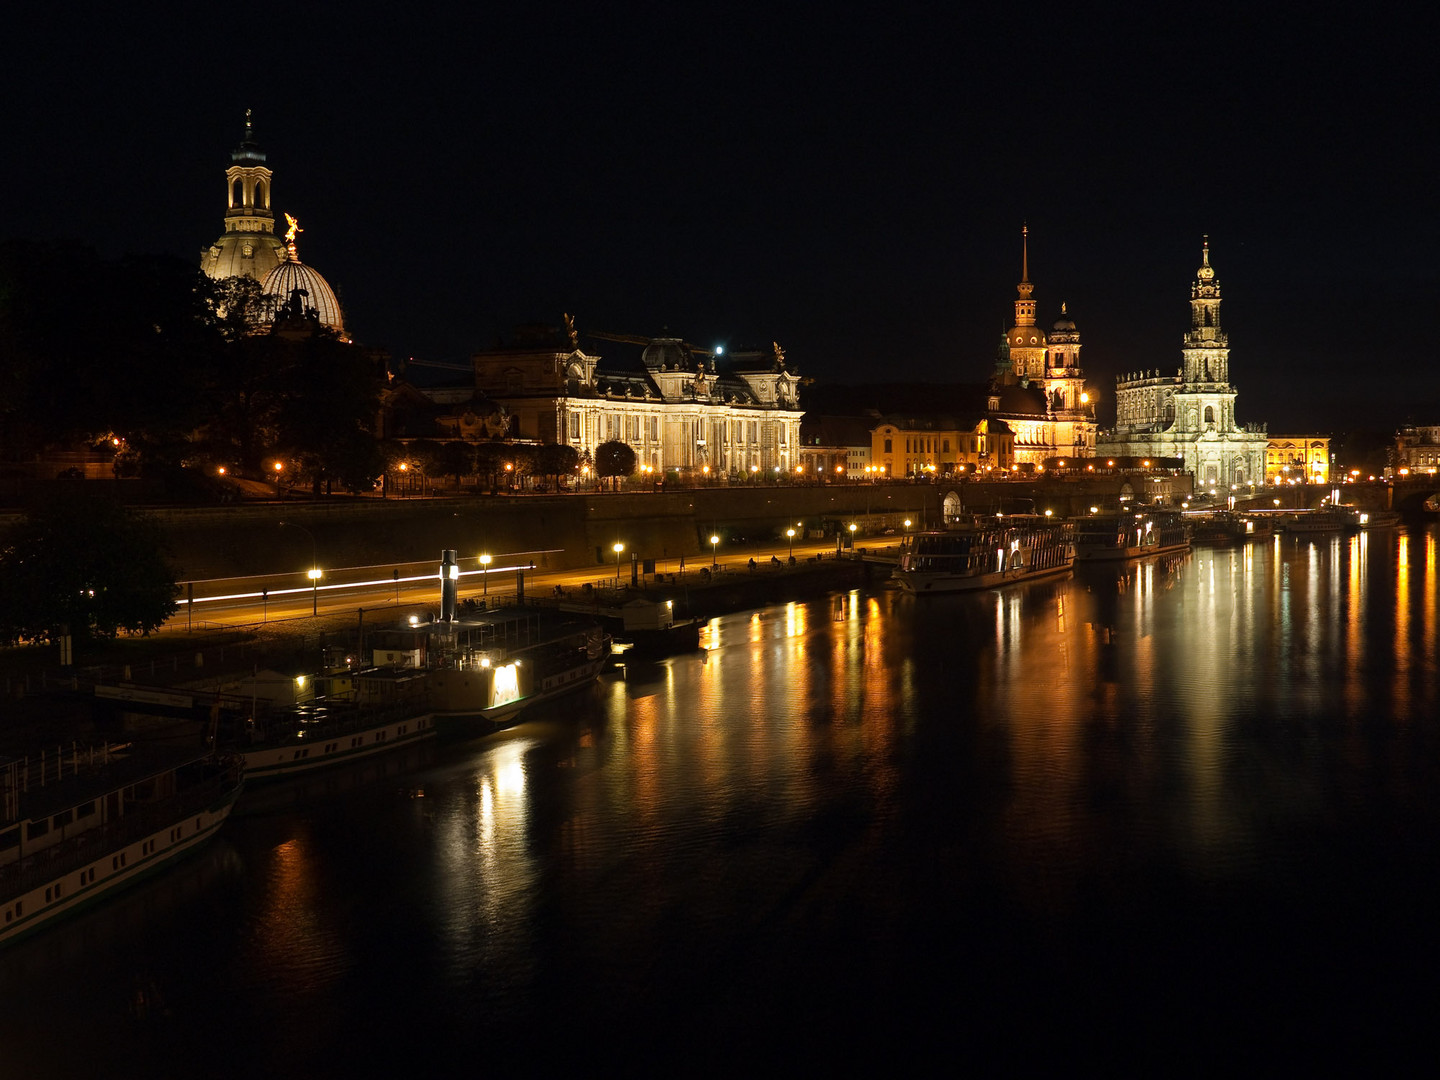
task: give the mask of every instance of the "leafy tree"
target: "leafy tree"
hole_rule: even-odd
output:
[[[492,495],[497,488],[499,476],[505,473],[505,464],[513,464],[513,448],[501,441],[479,443],[476,449],[476,471],[482,477],[488,477]]]
[[[55,641],[66,626],[77,641],[93,638],[109,639],[122,632],[147,634],[159,628],[176,610],[179,592],[175,572],[163,554],[159,531],[153,524],[116,503],[77,492],[64,492],[32,510],[0,543],[0,641]]]
[[[573,475],[578,471],[580,463],[580,455],[574,446],[560,444],[546,444],[537,448],[534,457],[535,476],[554,478],[554,486],[558,488],[559,475]]]
[[[460,490],[463,477],[474,474],[476,465],[476,453],[474,444],[459,440],[454,440],[443,444],[440,448],[438,467],[440,472],[454,477],[456,491]]]
[[[613,478],[632,475],[636,468],[637,456],[634,450],[627,444],[618,440],[611,440],[597,445],[595,452],[595,466],[598,477],[612,477],[612,487],[616,482]]]

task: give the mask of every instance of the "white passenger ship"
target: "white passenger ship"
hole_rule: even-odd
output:
[[[242,763],[236,755],[217,756],[195,748],[141,748],[129,743],[71,747],[0,761],[0,946],[23,937],[125,885],[157,871],[209,840],[227,818],[242,787]]]
[[[1069,522],[1051,522],[1044,518],[1000,517],[973,521],[954,528],[918,533],[910,541],[893,576],[905,591],[918,594],[980,590],[1071,572],[1075,558],[1074,531]]]
[[[1141,512],[1092,516],[1076,520],[1075,545],[1077,562],[1114,562],[1189,551],[1191,544],[1190,528],[1177,512]]]

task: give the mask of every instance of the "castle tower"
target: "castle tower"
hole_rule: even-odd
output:
[[[1191,326],[1184,339],[1184,379],[1186,383],[1219,385],[1228,383],[1228,338],[1221,328],[1220,317],[1221,292],[1220,285],[1209,260],[1207,235],[1202,241],[1202,264],[1191,287]]]
[[[201,271],[213,279],[242,275],[262,281],[267,273],[287,258],[285,242],[274,234],[274,214],[271,207],[271,189],[272,171],[266,164],[266,156],[255,141],[251,112],[247,109],[243,139],[240,145],[231,155],[231,165],[226,169],[227,205],[222,236],[200,254]]]
[[[1013,373],[1016,378],[1038,378],[1044,376],[1046,364],[1046,334],[1036,323],[1036,303],[1033,297],[1033,286],[1028,277],[1028,225],[1022,228],[1022,280],[1017,286],[1017,298],[1015,302],[1015,324],[1007,334]]]

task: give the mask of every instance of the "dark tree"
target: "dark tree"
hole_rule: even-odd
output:
[[[612,440],[597,445],[595,452],[595,466],[598,477],[612,477],[612,486],[617,482],[614,478],[632,475],[636,468],[637,456],[634,450],[626,443],[616,440]]]
[[[440,446],[438,468],[442,474],[454,477],[456,491],[460,490],[463,477],[475,474],[476,465],[476,452],[474,444],[455,439]]]
[[[91,638],[109,639],[122,632],[147,634],[157,629],[176,611],[179,592],[174,571],[164,556],[158,528],[115,502],[68,491],[32,510],[0,542],[0,641],[55,641],[65,626],[78,642]]]
[[[537,448],[534,457],[535,474],[543,478],[550,477],[554,478],[554,486],[558,489],[560,475],[573,475],[578,471],[580,463],[580,455],[574,446],[559,444],[546,444]]]
[[[488,477],[492,494],[496,490],[500,476],[506,473],[505,465],[514,463],[514,451],[512,447],[502,442],[484,442],[477,446],[476,455],[477,459],[476,470],[481,477]]]

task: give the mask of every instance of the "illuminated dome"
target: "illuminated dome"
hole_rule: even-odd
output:
[[[687,353],[681,340],[677,338],[654,338],[645,348],[642,355],[642,361],[648,370],[682,370],[686,368]]]
[[[1066,305],[1062,303],[1062,309],[1060,315],[1053,324],[1053,330],[1058,331],[1074,331],[1076,328],[1074,321],[1069,317],[1066,309]]]
[[[276,309],[285,309],[298,289],[301,293],[305,310],[313,310],[320,324],[345,338],[341,309],[334,292],[322,275],[299,260],[296,246],[292,239],[287,246],[288,258],[269,271],[262,280],[262,293],[273,298]]]

